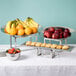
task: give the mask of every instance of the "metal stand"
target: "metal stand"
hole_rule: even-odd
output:
[[[44,43],[46,43],[46,39],[47,41],[48,39],[51,44],[51,41],[57,41],[61,44],[59,45],[62,45],[62,41],[65,40],[65,44],[67,44],[67,38],[60,39],[56,39],[44,38]]]
[[[43,28],[40,24],[39,26],[38,31],[38,33],[34,34],[29,35],[31,36],[23,35],[25,36],[21,36],[13,35],[15,36],[10,35],[10,48],[12,48],[12,37],[14,37],[15,41],[15,49],[17,46],[17,38],[20,38],[29,37],[29,40],[32,41],[32,37],[35,37],[35,41],[37,42],[37,34],[41,35],[40,34],[40,33]]]
[[[45,50],[38,47],[36,48],[37,52],[37,56],[43,55],[47,55],[42,53],[44,52],[41,50]],[[50,54],[51,58],[53,58],[57,55],[55,55],[55,51],[51,49],[50,50]],[[48,49],[48,51],[49,51],[49,50]]]
[[[51,58],[54,58],[55,56],[55,51],[51,49],[50,52]]]
[[[40,48],[36,48],[37,50],[37,56],[43,55],[42,54],[41,49]]]
[[[15,46],[14,46],[16,49],[17,45],[17,38],[21,38],[28,37],[26,35],[22,36],[13,35],[15,36],[10,35],[10,48],[12,48],[12,37],[14,37],[15,41]],[[65,40],[65,44],[67,44],[67,38],[60,39],[56,39],[44,38],[44,43],[46,43],[46,40],[49,40],[50,44],[52,40],[57,41],[61,42],[60,43],[61,46],[63,40]],[[38,56],[43,54],[42,51],[44,49],[42,49],[38,47],[39,48],[35,48],[37,49],[37,54]],[[50,49],[50,53],[52,58],[54,58],[56,56],[55,51],[55,50]],[[31,42],[32,40],[32,36],[33,38],[34,36],[37,43],[37,38],[36,34],[31,34],[33,35],[28,36],[30,40]],[[38,30],[39,36],[41,33],[42,32],[43,34],[44,31],[40,31],[43,30],[43,27],[39,25],[39,28],[40,30]],[[4,30],[5,26],[1,28],[1,30],[4,34],[5,33]]]
[[[26,36],[14,36],[10,35],[10,48],[14,47],[12,45],[12,38],[14,38],[15,44],[14,46],[16,49],[17,45],[17,38],[24,38]],[[34,33],[34,35],[28,36],[29,37],[29,41],[32,41],[32,37],[35,37],[35,41],[37,42],[37,37]]]

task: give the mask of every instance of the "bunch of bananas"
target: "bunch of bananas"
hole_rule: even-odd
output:
[[[17,33],[17,29],[15,28],[19,25],[22,25],[24,29],[28,28],[29,27],[34,27],[38,29],[38,25],[39,27],[38,23],[35,22],[32,18],[28,17],[25,21],[23,21],[17,18],[17,19],[12,21],[8,21],[5,28],[7,33],[11,35],[16,35]]]
[[[27,26],[31,27],[35,27],[38,28],[38,23],[35,22],[32,18],[28,17],[24,22]]]

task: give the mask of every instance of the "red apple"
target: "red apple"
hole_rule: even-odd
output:
[[[54,27],[50,27],[48,30],[51,32],[54,32],[55,31]]]
[[[57,31],[56,29],[54,33],[58,33],[59,35],[59,30],[57,28]]]
[[[51,38],[52,37],[52,33],[49,31],[44,31],[44,37]]]
[[[63,32],[63,30],[61,29],[57,29],[60,31],[58,32]]]
[[[62,31],[59,35],[59,38],[63,38],[63,33]]]
[[[60,37],[60,39],[64,37],[61,35],[60,35],[59,39]]]
[[[59,38],[59,34],[57,33],[53,33],[52,35],[52,39],[58,39]]]
[[[64,38],[66,38],[70,35],[69,34],[68,32],[64,32],[63,35]]]
[[[63,36],[63,32],[60,32],[60,36]]]
[[[69,34],[70,31],[67,27],[64,31],[64,32],[68,32]]]
[[[63,32],[60,32],[60,35],[63,35]]]

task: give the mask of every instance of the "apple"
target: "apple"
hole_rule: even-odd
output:
[[[52,35],[52,39],[58,39],[59,38],[59,34],[57,33],[53,33]]]
[[[49,31],[44,31],[44,37],[51,38],[52,37],[52,33]]]
[[[51,32],[54,32],[55,31],[54,27],[50,27],[48,30]]]
[[[63,35],[63,32],[60,32],[60,35]]]
[[[63,30],[61,29],[57,29],[60,31],[58,32],[63,32]]]
[[[59,38],[63,38],[63,32],[62,32],[60,33],[59,34]]]
[[[60,39],[64,37],[62,36],[61,34],[59,37]]]
[[[64,32],[68,32],[69,34],[70,31],[67,27],[64,31]]]
[[[64,32],[63,35],[64,38],[66,38],[70,35],[69,34],[68,32]]]
[[[54,33],[58,33],[59,35],[59,30],[57,28],[57,31],[56,29]]]

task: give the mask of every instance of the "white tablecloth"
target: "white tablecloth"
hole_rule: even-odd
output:
[[[76,76],[76,48],[75,48],[70,52],[66,52],[66,51],[62,53],[61,54],[61,55],[54,57],[56,58],[51,59],[49,55],[45,56],[37,56],[36,54],[36,50],[33,49],[33,48],[29,48],[31,49],[33,50],[26,50],[21,52],[21,56],[19,60],[15,61],[11,61],[6,57],[0,57],[0,76]],[[0,48],[8,49],[9,45],[0,45]],[[28,48],[24,47],[21,47],[21,49],[28,49]]]

